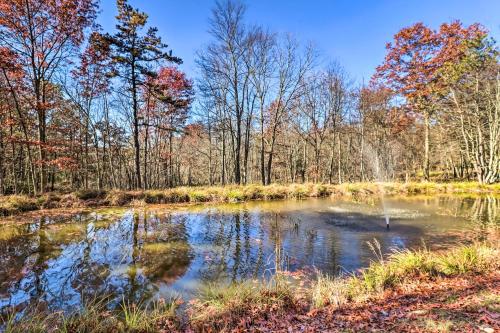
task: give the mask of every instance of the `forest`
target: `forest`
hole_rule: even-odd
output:
[[[485,11],[473,9],[484,22],[463,15],[455,19],[431,19],[451,15],[444,1],[420,0],[418,5],[430,22],[410,22],[391,30],[381,57],[366,52],[363,57],[380,60],[366,79],[352,73],[333,54],[327,55],[314,41],[256,22],[251,9],[258,1],[213,0],[206,12],[206,38],[197,30],[196,49],[181,33],[161,31],[157,28],[173,18],[173,7],[183,11],[183,25],[197,25],[204,1],[166,2],[127,1],[71,0],[0,0],[0,332],[356,332],[500,332],[500,52]],[[386,8],[383,16],[372,15],[377,24],[403,17],[394,2],[357,1],[364,10],[330,13],[327,8],[342,9],[341,1],[318,1],[317,8],[297,1],[279,20],[290,23],[297,11],[309,12],[315,19],[349,20],[351,26],[321,32],[342,34],[357,24],[367,29],[366,13]],[[363,32],[364,40],[349,39],[347,49],[386,34],[376,30]],[[319,32],[320,23],[302,21],[300,29]],[[277,0],[257,11],[262,22]],[[425,9],[424,1],[430,1],[440,10]],[[200,13],[185,11],[195,3]],[[463,14],[468,7],[457,2]]]
[[[49,191],[69,191],[81,189],[160,189],[180,186],[242,184],[363,182],[367,181],[474,180],[487,185],[500,181],[500,86],[498,46],[481,24],[465,25],[459,21],[444,22],[436,29],[417,23],[401,29],[387,45],[386,55],[373,76],[360,84],[336,60],[324,59],[311,43],[246,22],[245,4],[236,1],[217,2],[207,23],[211,39],[196,52],[198,77],[189,77],[182,71],[182,61],[148,22],[148,14],[132,7],[124,0],[117,0],[116,30],[105,32],[96,23],[99,3],[94,0],[1,0],[0,8],[0,194],[39,194]]]

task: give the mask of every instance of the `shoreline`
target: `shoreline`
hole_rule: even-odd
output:
[[[66,193],[59,193],[53,192],[33,197],[22,195],[0,196],[0,217],[10,217],[29,212],[58,209],[83,209],[144,206],[150,204],[172,204],[229,203],[264,200],[302,199],[324,197],[348,197],[361,198],[384,195],[388,196],[407,195],[405,196],[447,194],[468,194],[477,195],[500,194],[500,184],[485,185],[474,182],[431,183],[433,182],[409,183],[387,182],[389,183],[345,183],[340,185],[307,183],[303,184],[244,185],[212,186],[180,187],[163,190],[129,191],[117,190],[84,190]]]
[[[470,245],[462,245],[444,251],[410,250],[395,252],[353,275],[336,278],[320,275],[312,279],[303,288],[286,282],[296,274],[282,271],[270,283],[249,281],[228,285],[213,286],[201,291],[196,299],[188,303],[180,309],[183,300],[173,299],[168,301],[162,300],[152,305],[124,303],[115,310],[107,308],[107,303],[97,300],[87,303],[80,312],[69,314],[56,312],[49,315],[41,310],[32,308],[17,320],[14,312],[0,318],[7,332],[45,331],[50,332],[83,331],[103,332],[114,331],[137,332],[212,332],[271,331],[275,332],[333,330],[361,331],[380,330],[394,330],[399,331],[414,330],[426,332],[462,330],[492,332],[499,329],[500,280],[499,263],[495,260],[499,254],[498,243],[477,243]]]

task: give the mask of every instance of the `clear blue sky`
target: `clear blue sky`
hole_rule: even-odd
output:
[[[399,29],[419,21],[437,28],[440,23],[458,19],[467,24],[478,22],[484,25],[496,40],[500,42],[500,0],[336,0],[247,0],[247,22],[255,24],[260,24],[278,32],[290,32],[302,41],[312,41],[319,49],[323,58],[337,60],[359,83],[363,79],[368,80],[372,74],[374,69],[383,59],[385,52],[385,45]],[[158,27],[161,37],[184,62],[181,67],[192,78],[196,76],[195,52],[210,40],[208,33],[208,20],[215,0],[130,0],[130,4],[149,14],[149,24]],[[99,20],[105,31],[112,31],[115,24],[116,6],[114,0],[101,0],[101,12]]]

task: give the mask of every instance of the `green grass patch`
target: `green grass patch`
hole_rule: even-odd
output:
[[[421,276],[455,276],[469,274],[482,274],[498,270],[500,265],[497,259],[500,254],[498,247],[486,244],[473,244],[458,247],[448,251],[435,253],[427,250],[413,250],[395,251],[385,260],[381,258],[359,273],[351,277],[342,279],[319,275],[311,289],[311,297],[313,306],[321,306],[325,304],[334,304],[339,306],[353,300],[366,299],[371,295],[382,292],[387,289],[412,281]]]

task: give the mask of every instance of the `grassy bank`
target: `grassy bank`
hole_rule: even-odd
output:
[[[281,185],[275,184],[268,186],[257,185],[214,187],[182,187],[164,190],[132,191],[126,191],[112,190],[108,191],[86,190],[63,194],[59,193],[50,193],[34,197],[18,195],[0,197],[0,216],[7,216],[41,209],[94,207],[105,206],[126,206],[150,204],[192,203],[215,202],[237,202],[253,200],[300,199],[311,197],[342,196],[366,197],[383,193],[387,195],[404,195],[450,193],[500,193],[500,184],[484,185],[473,182],[455,183],[348,183],[339,185],[323,184],[297,184]]]
[[[291,284],[289,275],[279,275],[268,283],[248,282],[226,286],[209,286],[200,291],[199,298],[189,303],[183,315],[175,311],[175,303],[163,303],[147,307],[125,304],[116,311],[110,311],[97,303],[92,303],[77,314],[66,316],[62,314],[43,315],[35,312],[16,322],[13,315],[8,316],[4,324],[7,332],[85,332],[92,328],[92,332],[136,332],[191,331],[217,332],[222,331],[278,331],[299,330],[314,331],[328,328],[334,331],[409,330],[431,332],[464,329],[468,331],[491,330],[499,327],[498,314],[500,310],[500,276],[498,272],[500,264],[497,259],[500,254],[498,244],[474,244],[436,253],[425,250],[395,252],[387,258],[382,258],[357,274],[342,278],[331,278],[321,274],[305,285]]]

